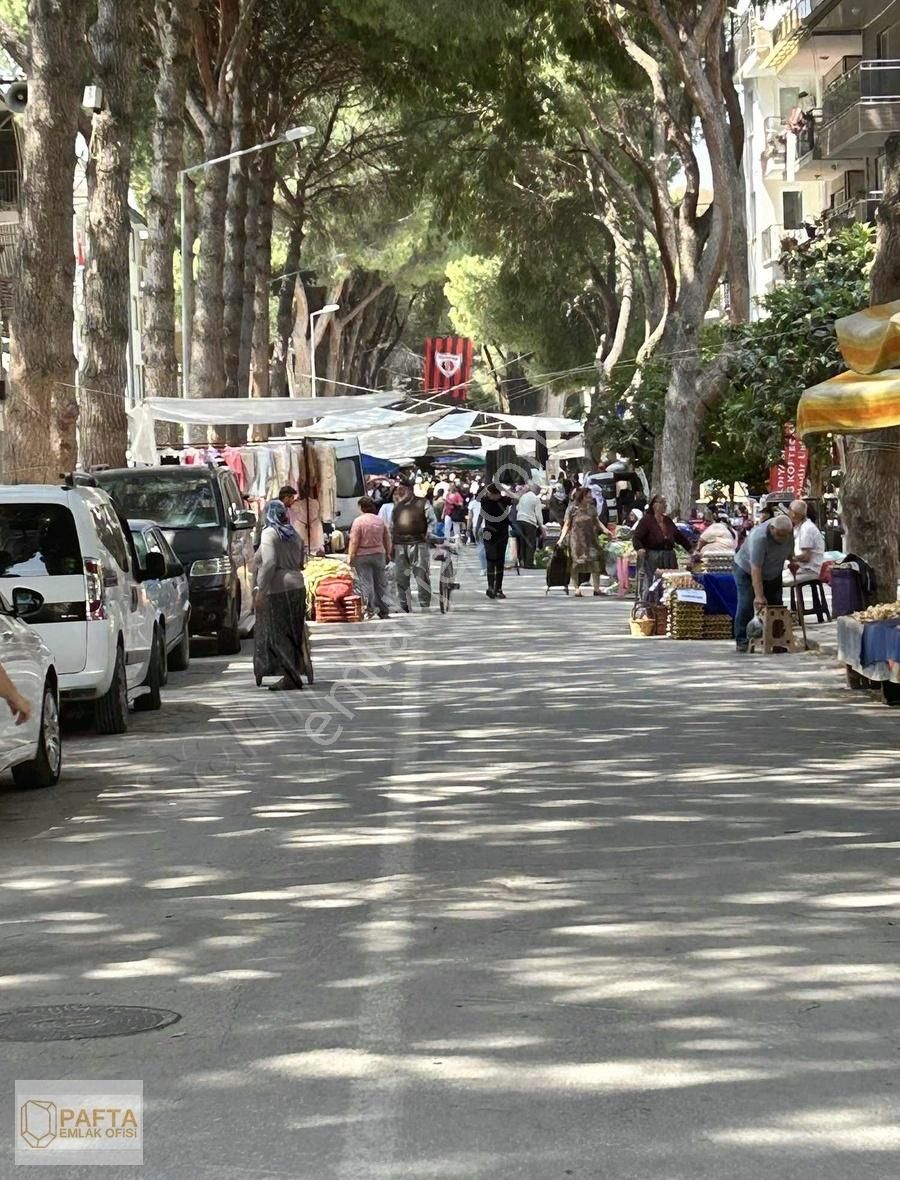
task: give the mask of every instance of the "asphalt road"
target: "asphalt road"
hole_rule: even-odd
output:
[[[50,793],[0,792],[0,1009],[67,1003],[151,1006],[180,1013],[177,1024],[135,1036],[1,1045],[0,1175],[12,1177],[14,1079],[142,1079],[147,1112],[143,1176],[176,1180],[281,1177],[303,1180],[722,1180],[887,1180],[900,1173],[900,868],[900,715],[844,688],[839,671],[815,656],[737,657],[728,644],[631,640],[624,603],[544,597],[540,574],[510,578],[505,604],[465,591],[455,612],[315,632],[318,685],[302,695],[273,694],[254,688],[249,659],[196,658],[189,673],[173,678],[160,714],[135,716],[128,738],[68,737],[64,782]],[[47,1175],[132,1176],[133,1168],[91,1167]]]

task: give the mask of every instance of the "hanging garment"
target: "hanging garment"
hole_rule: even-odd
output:
[[[246,493],[247,488],[244,468],[240,450],[240,448],[226,447],[223,452],[223,457],[225,465],[234,473],[237,480],[239,489],[242,493]]]

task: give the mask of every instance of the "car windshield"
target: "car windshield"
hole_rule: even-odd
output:
[[[130,518],[151,520],[166,528],[213,528],[221,525],[212,480],[202,469],[196,472],[185,469],[172,468],[153,472],[99,473],[97,480],[101,487],[112,495],[121,510]]]
[[[0,504],[0,578],[31,578],[43,576],[63,576],[83,573],[82,558],[74,517],[68,507],[58,504],[20,503]]]

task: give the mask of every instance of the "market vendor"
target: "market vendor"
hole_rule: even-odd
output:
[[[822,567],[824,563],[825,545],[824,537],[814,521],[810,519],[808,506],[804,500],[794,500],[789,507],[789,516],[794,527],[795,549],[791,572],[784,575],[785,584],[789,585],[809,583],[820,580]]]
[[[734,531],[726,520],[717,517],[711,510],[707,510],[704,515],[707,526],[699,537],[695,551],[695,555],[707,556],[733,556],[737,547],[737,538]]]
[[[748,651],[747,626],[756,611],[767,605],[783,606],[783,589],[782,578],[785,565],[792,557],[794,542],[793,524],[788,516],[781,514],[761,523],[752,530],[746,542],[736,554],[734,576],[737,588],[738,604],[735,622],[735,635],[737,650],[742,653]]]
[[[657,569],[675,569],[678,565],[675,549],[675,544],[690,552],[690,546],[682,532],[667,513],[667,501],[661,496],[653,496],[647,510],[635,528],[631,539],[636,551],[639,575],[643,573],[645,590],[653,579]]]

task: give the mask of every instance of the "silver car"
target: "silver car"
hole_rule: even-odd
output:
[[[52,654],[39,635],[24,620],[40,623],[45,609],[43,597],[32,589],[18,588],[13,591],[12,602],[0,595],[0,661],[18,691],[31,704],[31,716],[28,722],[18,726],[6,702],[0,701],[0,772],[11,769],[16,785],[24,788],[54,786],[59,779],[61,770],[61,741],[59,715],[58,679]]]
[[[182,671],[188,668],[190,660],[190,604],[189,583],[186,571],[158,525],[148,520],[129,520],[129,525],[142,574],[141,591],[155,611],[164,673],[162,683],[166,682],[169,671]],[[158,578],[145,576],[150,553],[161,556],[165,569],[165,576]]]

